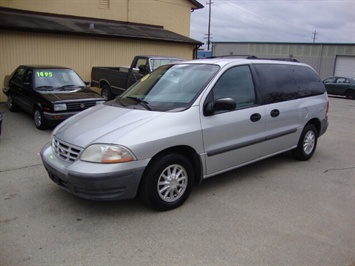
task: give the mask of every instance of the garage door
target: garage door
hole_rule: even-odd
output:
[[[355,77],[355,57],[347,56],[338,56],[336,59],[335,71],[334,75],[337,76],[348,76]]]

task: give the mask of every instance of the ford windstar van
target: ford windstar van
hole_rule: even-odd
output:
[[[149,205],[158,210],[168,210],[180,206],[187,199],[194,184],[199,183],[204,179],[290,150],[298,160],[307,160],[311,158],[317,146],[317,140],[327,129],[328,96],[321,79],[310,66],[296,62],[257,59],[215,58],[172,63],[161,67],[144,77],[120,96],[113,100],[86,110],[68,119],[55,128],[52,134],[50,143],[44,146],[41,152],[41,158],[50,178],[63,189],[82,198],[97,200],[113,200],[134,198],[138,195]]]

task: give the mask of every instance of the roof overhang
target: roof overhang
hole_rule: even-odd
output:
[[[197,45],[202,45],[201,42],[165,29],[161,26],[156,26],[144,24],[124,22],[111,20],[106,20],[91,18],[62,15],[47,13],[36,12],[0,7],[0,30],[43,33],[60,34],[86,36],[133,39],[188,44]]]
[[[188,0],[192,5],[193,3],[193,7],[191,7],[191,10],[194,11],[196,9],[200,9],[205,7],[197,1],[195,0]]]

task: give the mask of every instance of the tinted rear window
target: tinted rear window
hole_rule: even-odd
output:
[[[318,75],[310,68],[303,66],[290,65],[272,64],[258,64],[254,66],[261,86],[262,102],[264,104],[286,101],[309,96],[321,94],[325,92],[324,86]]]
[[[297,83],[298,91],[300,97],[302,97],[322,94],[325,92],[325,88],[323,83],[322,81],[316,72],[312,69],[308,67],[302,66],[297,66],[293,65],[289,67],[292,69],[292,70]]]

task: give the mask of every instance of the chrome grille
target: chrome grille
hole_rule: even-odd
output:
[[[68,112],[69,111],[80,111],[96,105],[96,101],[88,101],[86,102],[70,102],[66,103]]]
[[[73,146],[58,140],[54,136],[52,139],[52,149],[55,154],[62,159],[69,162],[73,162],[77,160],[82,150],[82,149]]]

